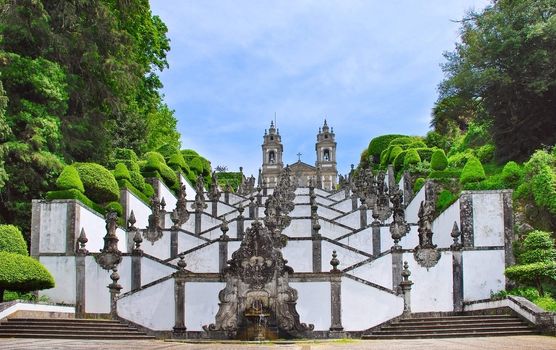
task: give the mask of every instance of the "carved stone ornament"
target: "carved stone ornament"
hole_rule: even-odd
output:
[[[177,225],[180,226],[187,222],[189,218],[190,214],[187,210],[186,191],[186,186],[182,183],[181,182],[181,177],[180,180],[180,184],[179,189],[177,195],[177,199],[175,211],[176,211],[179,218]]]
[[[405,211],[402,202],[403,194],[401,190],[396,186],[391,188],[390,195],[390,200],[393,205],[393,220],[389,227],[392,238],[396,247],[397,247],[400,240],[403,237],[410,231],[410,226],[405,220]]]
[[[288,276],[294,271],[287,264],[279,248],[274,243],[274,239],[268,228],[264,227],[260,221],[255,220],[251,227],[247,229],[243,240],[239,249],[232,254],[232,258],[224,270],[226,285],[224,289],[219,292],[219,309],[216,315],[214,324],[203,327],[211,338],[238,338],[253,340],[257,335],[261,339],[273,332],[272,336],[288,338],[295,337],[310,337],[314,326],[301,323],[296,309],[297,291],[289,286]],[[256,330],[255,334],[249,337],[250,331]],[[264,324],[264,329],[256,328]]]
[[[155,194],[151,199],[151,209],[152,213],[148,216],[148,224],[147,228],[143,232],[143,237],[152,244],[162,238],[163,232],[161,225],[161,206],[159,201]]]
[[[221,193],[218,187],[218,181],[217,176],[215,172],[213,172],[212,175],[211,184],[211,188],[208,194],[209,199],[214,202],[218,201],[221,195]]]
[[[424,248],[416,247],[414,253],[414,257],[418,264],[423,267],[428,268],[426,269],[433,267],[437,264],[441,257],[440,251],[434,248]]]
[[[414,256],[419,265],[428,268],[435,266],[441,257],[441,253],[437,250],[437,246],[433,242],[432,222],[434,218],[435,209],[434,194],[430,192],[432,187],[427,184],[425,200],[421,202],[418,214],[419,219],[418,223],[419,243],[414,252]]]
[[[204,184],[202,176],[198,176],[197,178],[195,191],[196,189],[196,194],[194,203],[192,205],[192,209],[193,209],[197,212],[201,212],[208,207],[206,203],[205,204],[204,191]]]
[[[111,270],[115,268],[122,260],[122,254],[118,247],[118,242],[119,240],[116,235],[117,223],[118,215],[114,212],[109,212],[106,216],[106,229],[107,233],[104,237],[104,245],[96,259],[97,263],[105,270]]]

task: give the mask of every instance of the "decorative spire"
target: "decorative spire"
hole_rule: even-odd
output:
[[[106,216],[106,229],[107,233],[104,237],[104,244],[103,248],[100,253],[97,257],[97,262],[102,268],[106,270],[110,270],[114,268],[121,262],[122,258],[122,254],[118,247],[118,242],[119,240],[116,235],[117,223],[118,215],[114,212],[109,212]]]
[[[451,232],[451,236],[453,239],[453,244],[450,246],[451,250],[461,250],[463,246],[461,242],[459,242],[459,238],[461,234],[461,233],[458,226],[456,221],[454,221],[454,224]]]
[[[88,238],[86,236],[84,228],[82,228],[80,232],[80,234],[77,240],[78,246],[77,253],[82,255],[86,255],[88,252],[88,251],[85,247],[86,243],[88,242]]]
[[[338,267],[340,263],[339,259],[337,259],[337,254],[335,249],[332,254],[332,258],[330,262],[331,267],[332,265],[332,270],[330,270],[330,272],[334,273],[338,273],[341,271],[336,267]]]

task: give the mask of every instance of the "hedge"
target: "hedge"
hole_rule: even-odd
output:
[[[185,150],[181,150],[180,152],[188,164],[191,159],[201,156],[195,151],[190,149],[183,149]]]
[[[480,160],[475,157],[470,157],[466,163],[462,171],[460,178],[460,183],[464,184],[472,182],[476,182],[484,180],[486,178],[484,170]]]
[[[159,153],[154,151],[150,151],[150,152],[145,153],[143,157],[146,161],[147,159],[147,164],[151,159],[154,160],[155,160],[160,163],[166,164],[165,159],[163,155]]]
[[[161,146],[156,150],[156,151],[161,154],[166,158],[169,158],[170,156],[179,152],[179,149],[178,149],[170,144],[165,144]]]
[[[416,179],[414,184],[413,187],[413,192],[415,193],[419,192],[425,183],[427,181],[423,178],[421,177]]]
[[[154,194],[155,193],[154,189],[152,185],[148,183],[145,183],[145,188],[143,192],[147,198],[151,198]],[[147,200],[147,204],[149,201],[150,200]]]
[[[436,211],[439,213],[445,210],[457,200],[459,196],[454,194],[451,192],[447,190],[442,190],[439,194],[437,198],[436,205]]]
[[[434,179],[445,179],[454,178],[459,179],[461,176],[461,170],[445,170],[441,171],[433,171],[429,174],[429,178]]]
[[[132,149],[122,148],[116,148],[114,151],[114,159],[119,160],[127,160],[131,161],[136,162],[139,160],[137,155]]]
[[[143,176],[140,172],[131,171],[130,174],[130,178],[129,182],[138,190],[142,192],[144,191],[145,187],[145,180]]]
[[[408,146],[408,148],[423,148],[428,149],[428,147],[426,143],[420,140],[413,140]]]
[[[114,172],[114,176],[116,180],[119,180],[124,179],[130,181],[131,181],[131,176],[125,164],[121,163],[117,163],[115,167]]]
[[[115,178],[111,172],[101,165],[93,163],[75,163],[74,165],[78,172],[85,189],[85,195],[93,201],[97,203],[106,203],[119,200],[119,188]]]
[[[431,160],[431,169],[436,171],[440,171],[445,170],[448,164],[448,161],[444,151],[441,149],[437,149],[432,153]]]
[[[25,292],[51,288],[55,286],[54,279],[47,269],[36,260],[28,256],[2,251],[0,251],[0,289],[12,290],[13,291]]]
[[[404,150],[398,154],[394,160],[393,165],[394,165],[394,169],[397,171],[403,168],[404,162],[405,157],[407,153],[407,150]]]
[[[118,202],[109,202],[105,207],[106,212],[116,212],[119,217],[122,217],[123,213],[123,209],[122,205]]]
[[[393,163],[395,159],[403,150],[399,145],[396,145],[391,148],[389,146],[390,151],[388,155],[388,159],[387,164]]]
[[[495,146],[491,144],[487,144],[482,146],[476,151],[478,157],[481,162],[486,163],[490,162],[494,159],[495,151]]]
[[[0,225],[0,251],[4,251],[24,255],[28,255],[26,243],[21,232],[18,227],[11,225]]]
[[[414,142],[416,140],[412,137],[408,136],[401,136],[403,137],[396,138],[390,141],[389,146],[398,145],[408,145]]]
[[[203,163],[200,157],[194,157],[189,160],[188,163],[190,170],[197,176],[202,174],[203,172]]]
[[[175,173],[171,168],[167,166],[163,157],[160,153],[156,152],[146,152],[146,158],[147,162],[144,167],[145,172],[143,175],[146,177],[158,177],[156,176],[147,176],[154,172],[158,172],[167,186],[172,187],[178,182],[177,177]]]
[[[84,194],[74,189],[68,189],[70,190],[65,190],[51,191],[47,192],[46,196],[47,200],[66,199],[74,199],[78,200],[83,204],[88,207],[97,210],[98,206],[94,203]]]
[[[537,174],[532,177],[531,187],[536,204],[547,209],[552,214],[556,215],[556,171],[547,165],[543,165]]]
[[[128,181],[124,179],[118,180],[118,182],[120,187],[128,190],[134,194],[136,196],[148,204],[149,202],[149,197],[144,194],[143,192],[138,190],[133,184]],[[142,186],[145,186],[144,182]]]
[[[523,176],[523,171],[521,167],[517,163],[513,161],[509,161],[504,167],[502,171],[502,178],[504,185],[508,188],[515,189],[519,185],[522,180]]]
[[[384,135],[373,138],[370,142],[368,146],[368,155],[373,156],[375,160],[379,160],[382,151],[386,149],[389,145],[391,141],[400,137],[404,137],[406,135],[392,134],[387,134],[389,135]]]
[[[421,160],[421,161],[425,161],[430,162],[432,157],[432,155],[435,150],[436,149],[428,148],[414,148],[417,152],[418,153]]]
[[[167,163],[168,166],[177,171],[179,170],[183,170],[185,172],[189,171],[189,167],[186,163],[184,158],[181,153],[177,153],[172,155],[171,155]]]
[[[67,167],[66,165],[56,181],[56,185],[59,190],[65,190],[74,189],[79,191],[83,193],[85,191],[84,186],[79,176],[79,174],[76,168],[72,166],[68,165]]]
[[[206,178],[206,176],[211,176],[212,171],[211,167],[211,163],[206,158],[202,157],[200,157],[201,161],[203,165],[203,174]]]
[[[421,159],[418,153],[415,149],[409,149],[406,154],[404,158],[404,167],[408,167],[408,166],[413,164],[417,164],[421,162]]]

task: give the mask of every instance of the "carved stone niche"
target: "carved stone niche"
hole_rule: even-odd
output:
[[[297,291],[289,285],[289,275],[294,271],[286,263],[279,248],[274,244],[274,240],[268,229],[256,220],[247,230],[239,249],[233,253],[224,272],[226,283],[225,288],[219,292],[219,309],[215,318],[215,323],[203,327],[209,338],[220,339],[263,340],[263,339],[312,337],[314,326],[301,323],[296,309]]]

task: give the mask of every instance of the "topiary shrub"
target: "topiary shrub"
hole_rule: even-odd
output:
[[[427,149],[428,147],[426,143],[421,140],[414,140],[414,138],[410,144],[409,142],[408,148],[420,148]]]
[[[389,144],[389,146],[400,145],[408,145],[414,142],[416,140],[412,137],[408,136],[404,136],[402,137],[396,138],[392,140]]]
[[[490,162],[494,159],[495,151],[495,146],[492,144],[487,144],[482,146],[476,151],[478,159],[482,161],[480,162],[486,163]]]
[[[516,189],[519,184],[522,180],[523,175],[523,171],[520,165],[513,161],[509,161],[504,167],[502,171],[502,178],[504,185],[508,188]]]
[[[123,213],[123,208],[119,202],[109,202],[105,207],[106,212],[116,212],[119,217],[122,217]]]
[[[172,155],[171,155],[167,163],[168,166],[177,171],[180,170],[184,170],[185,168],[189,168],[186,163],[184,158],[181,153],[176,153]]]
[[[415,149],[419,155],[420,158],[422,162],[426,161],[429,162],[431,161],[432,155],[435,150],[436,149],[428,148],[415,148]]]
[[[394,165],[394,169],[397,171],[402,169],[404,165],[404,160],[407,153],[407,150],[404,150],[397,155],[392,164]]]
[[[154,194],[155,192],[153,186],[149,183],[145,183],[144,190],[143,192],[146,197],[151,198]]]
[[[161,164],[159,171],[161,176],[162,176],[164,183],[170,188],[174,186],[178,183],[178,179],[176,174],[174,170],[172,170],[169,166],[165,164]]]
[[[389,153],[390,153],[388,149],[386,149],[382,151],[380,155],[380,166],[381,168],[385,168],[388,165],[389,161]]]
[[[415,149],[409,149],[406,154],[404,158],[404,163],[403,163],[405,168],[409,167],[411,165],[417,164],[421,162],[421,159],[418,153]]]
[[[429,178],[434,179],[459,179],[461,176],[461,170],[445,170],[441,171],[433,171],[429,174]]]
[[[132,149],[122,148],[116,148],[114,151],[114,159],[119,160],[128,160],[136,162],[139,160],[137,155]]]
[[[46,194],[46,200],[67,199],[72,199],[79,200],[83,204],[88,207],[98,211],[98,206],[93,203],[90,199],[86,197],[86,195],[77,190],[73,189],[68,190],[50,191]]]
[[[375,162],[378,162],[382,151],[386,149],[389,145],[391,141],[400,137],[402,137],[405,135],[393,134],[387,134],[389,135],[384,135],[373,138],[370,142],[368,148],[368,156],[373,156]]]
[[[0,225],[0,251],[4,251],[24,255],[28,255],[27,246],[22,234],[18,227],[11,225]]]
[[[437,171],[441,171],[445,170],[448,164],[448,161],[444,151],[441,149],[436,149],[433,153],[431,157],[431,169]]]
[[[38,261],[28,256],[4,251],[0,251],[0,302],[3,302],[4,290],[9,290],[22,292],[26,292],[51,288],[55,285],[53,277],[43,265]]]
[[[116,180],[120,180],[125,179],[123,180],[131,181],[131,177],[130,173],[124,163],[117,163],[115,167],[114,172],[114,176]]]
[[[180,152],[184,158],[187,164],[192,159],[200,156],[196,151],[189,149],[183,149],[185,150],[181,150]]]
[[[455,202],[458,198],[459,197],[451,192],[452,191],[446,190],[442,190],[437,197],[436,206],[436,212],[440,213],[446,209]]]
[[[72,166],[65,166],[63,170],[56,181],[56,185],[59,190],[65,190],[74,189],[79,191],[83,193],[85,190],[82,182],[79,176],[79,174],[76,168]]]
[[[473,150],[469,149],[467,149],[463,152],[462,152],[451,154],[448,155],[448,163],[450,167],[457,168],[463,167],[470,158],[474,157],[474,155]]]
[[[414,184],[413,187],[413,192],[415,193],[419,192],[425,183],[427,181],[423,178],[421,177],[416,179]]]
[[[193,157],[188,163],[190,170],[197,176],[202,174],[203,172],[203,164],[201,159],[199,158],[201,157]]]
[[[522,184],[518,187],[516,196],[523,199],[532,200],[536,206],[552,215],[556,215],[556,157],[544,150],[537,150],[524,165],[524,179]]]
[[[147,162],[147,163],[152,160],[153,160],[159,163],[166,164],[165,159],[163,155],[157,152],[152,151],[144,154],[143,158],[148,161]]]
[[[387,164],[389,163],[393,163],[395,159],[403,150],[399,145],[396,145],[391,148],[388,158],[388,160]]]
[[[208,177],[206,176],[211,176],[212,172],[211,165],[210,161],[202,157],[199,158],[201,159],[203,166],[203,170],[202,172],[203,176]]]
[[[178,149],[174,146],[170,144],[165,144],[161,146],[160,146],[156,151],[161,154],[166,158],[168,158],[177,153],[179,153],[179,149]]]
[[[471,157],[466,163],[463,169],[460,178],[460,183],[465,184],[472,182],[476,182],[484,180],[486,178],[484,170],[480,160],[475,157]]]
[[[106,203],[119,200],[119,187],[112,173],[101,165],[93,163],[76,163],[73,165],[77,170],[84,187],[86,196],[96,203]]]
[[[129,174],[130,174],[130,183],[138,190],[142,192],[144,191],[145,187],[145,180],[143,176],[140,172],[131,171]]]

